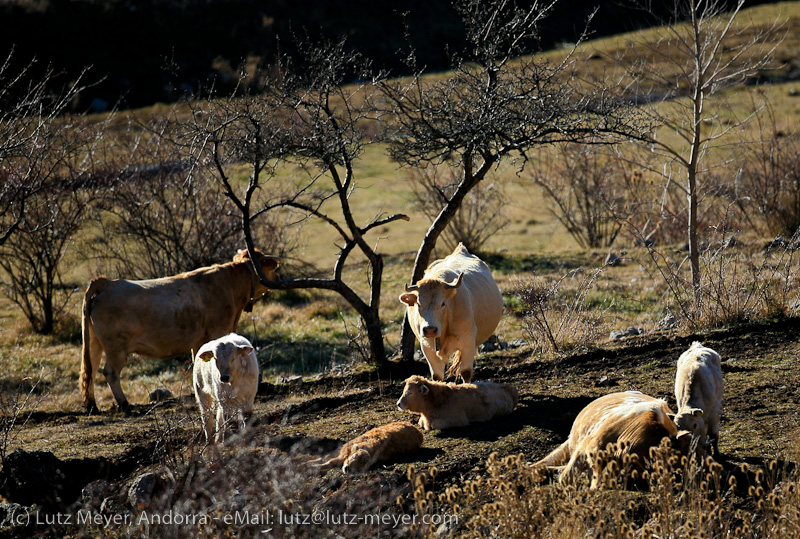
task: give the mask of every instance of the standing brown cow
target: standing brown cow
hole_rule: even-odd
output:
[[[174,276],[140,281],[114,280],[101,277],[92,280],[85,294],[82,317],[83,343],[80,382],[80,392],[87,412],[97,411],[94,393],[94,378],[105,350],[106,362],[102,371],[120,409],[126,410],[130,407],[120,385],[120,374],[131,352],[154,358],[168,358],[198,349],[205,343],[233,332],[245,307],[263,295],[267,289],[260,283],[246,251],[240,251],[230,263],[201,268]],[[256,252],[257,258],[268,279],[275,280],[279,259]]]

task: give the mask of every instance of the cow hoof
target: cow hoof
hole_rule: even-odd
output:
[[[100,413],[100,411],[96,404],[96,403],[93,402],[86,405],[85,406],[85,411],[87,415],[96,415]]]

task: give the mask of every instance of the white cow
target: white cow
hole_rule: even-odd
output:
[[[635,391],[608,394],[592,401],[576,417],[567,440],[535,465],[561,470],[559,482],[565,483],[574,482],[587,473],[591,489],[599,488],[602,469],[596,457],[599,451],[607,449],[608,444],[617,444],[616,451],[612,456],[621,460],[625,454],[637,456],[637,466],[642,470],[650,455],[650,448],[659,446],[663,438],[669,438],[673,448],[687,456],[691,448],[691,433],[679,430],[670,417],[671,413],[666,402]]]
[[[258,388],[259,368],[258,360],[252,345],[245,337],[232,333],[204,344],[198,351],[195,358],[193,378],[195,395],[200,409],[206,440],[220,442],[224,440],[225,424],[236,414],[242,426],[252,412],[254,400]]]
[[[503,310],[503,299],[487,265],[477,257],[469,253],[464,244],[459,244],[452,254],[443,259],[433,262],[426,270],[421,280],[414,286],[405,285],[406,292],[398,298],[407,305],[408,320],[421,345],[422,350],[428,362],[432,376],[436,380],[443,381],[445,377],[445,368],[451,355],[456,354],[450,374],[460,374],[465,383],[469,383],[473,376],[473,366],[477,347],[491,336],[500,321]]]
[[[699,438],[704,447],[710,442],[717,455],[723,395],[723,381],[721,367],[721,359],[718,353],[712,349],[705,347],[700,342],[695,342],[678,358],[675,386],[675,394],[677,405],[675,421],[679,429],[686,429]]]

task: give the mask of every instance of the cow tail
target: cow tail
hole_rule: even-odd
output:
[[[557,466],[561,466],[568,462],[571,458],[569,446],[569,439],[561,444],[558,448],[554,450],[545,457],[536,463],[535,466],[546,466],[550,467]]]
[[[82,327],[82,356],[80,376],[80,395],[85,405],[94,405],[94,396],[89,394],[89,389],[95,373],[93,371],[91,353],[91,343],[93,336],[93,329],[90,317],[93,302],[97,295],[101,293],[112,282],[104,277],[100,277],[92,280],[84,296],[81,321]]]

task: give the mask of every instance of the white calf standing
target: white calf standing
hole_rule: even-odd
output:
[[[710,441],[714,449],[715,454],[719,454],[718,445],[723,395],[723,381],[721,369],[721,358],[717,352],[704,346],[697,341],[678,358],[675,386],[675,393],[677,404],[677,412],[674,420],[679,429],[687,430],[700,439],[700,443],[704,446]]]
[[[200,409],[206,440],[210,442],[213,436],[215,442],[223,442],[225,423],[238,413],[241,425],[251,413],[258,386],[259,368],[258,360],[252,345],[246,338],[234,333],[206,343],[196,352],[193,377],[195,395]]]

